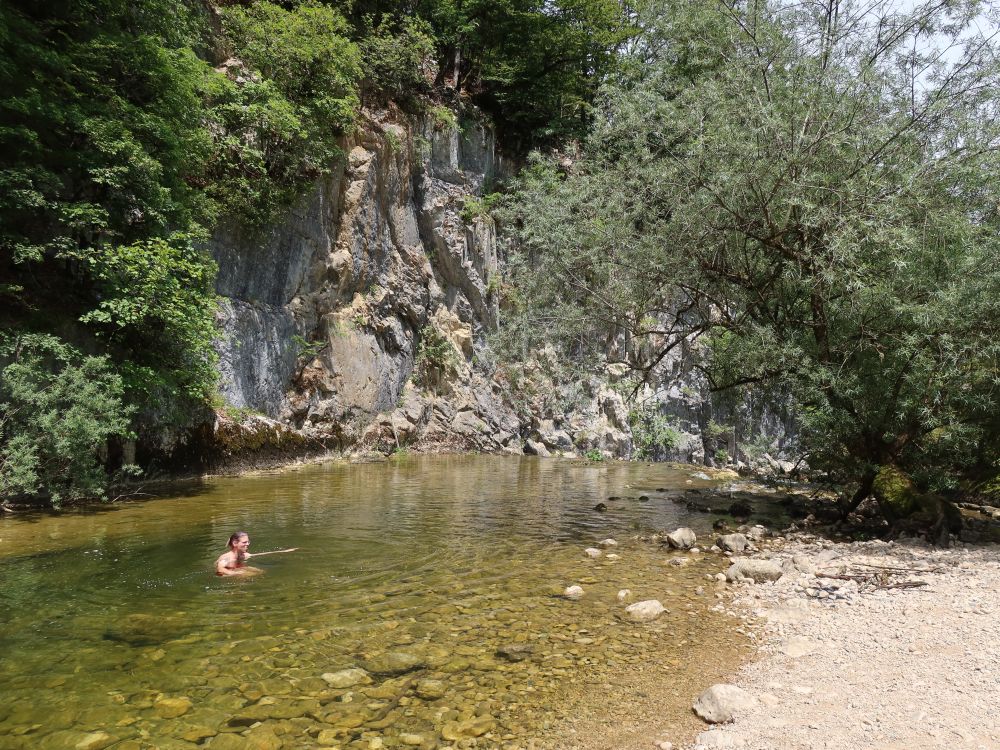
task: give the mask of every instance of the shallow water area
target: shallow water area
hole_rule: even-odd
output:
[[[690,555],[686,565],[670,564],[678,556],[639,536],[685,524],[707,534],[713,516],[691,513],[668,497],[673,491],[712,484],[691,479],[692,468],[612,462],[599,463],[486,456],[405,456],[374,464],[330,463],[247,477],[214,479],[174,497],[49,516],[7,518],[0,521],[0,748],[189,748],[572,747],[594,722],[615,721],[643,684],[669,679],[678,704],[651,708],[678,721],[711,672],[740,652],[740,638],[723,616],[711,611],[715,591],[704,575],[722,569],[719,557]],[[265,572],[253,578],[218,578],[210,572],[230,533],[242,529],[251,533],[251,553],[290,547],[300,550],[251,560]],[[615,594],[626,587],[636,600],[659,599],[669,610],[652,623],[627,623]],[[583,550],[610,536],[619,544],[593,560]],[[559,595],[571,583],[584,587],[584,598],[574,602]]]

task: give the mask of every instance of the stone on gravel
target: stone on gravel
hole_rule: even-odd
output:
[[[416,654],[405,651],[393,651],[376,655],[364,662],[367,671],[374,674],[384,676],[393,676],[407,673],[425,666],[424,658]]]
[[[657,600],[647,600],[633,603],[624,609],[628,618],[635,622],[648,622],[656,619],[661,614],[666,611],[665,607]]]
[[[738,533],[734,533],[721,536],[717,539],[716,544],[722,551],[731,552],[738,554],[743,552],[746,548],[748,544],[748,539],[742,534]]]
[[[712,729],[699,734],[696,741],[696,747],[700,750],[719,750],[733,748],[742,748],[746,746],[745,741],[738,735],[717,729]]]
[[[666,539],[670,547],[676,549],[690,549],[696,542],[697,538],[695,533],[689,527],[681,527],[666,535]]]
[[[756,704],[756,700],[747,692],[735,685],[729,684],[716,684],[705,690],[694,703],[693,708],[696,714],[709,723],[724,723],[732,720],[736,712],[749,708]]]
[[[591,548],[586,548],[584,551],[587,556],[591,558],[599,558],[603,554],[601,550],[597,548]]]
[[[186,697],[173,698],[165,697],[156,701],[153,707],[155,712],[158,717],[166,719],[172,719],[183,715],[189,711],[193,705],[192,701]]]
[[[788,638],[782,643],[781,648],[782,653],[794,658],[804,656],[813,653],[816,649],[816,644],[810,639],[804,636],[793,636]]]
[[[623,589],[618,591],[616,599],[619,603],[623,603],[627,601],[631,598],[632,594],[631,590],[627,589]]]
[[[783,575],[783,568],[771,561],[748,558],[733,558],[732,563],[726,572],[727,581],[734,582],[746,579],[751,579],[756,583],[776,581]]]
[[[321,677],[331,688],[341,689],[351,687],[362,684],[370,684],[372,681],[368,674],[365,670],[357,668],[350,668],[335,672],[322,674]]]
[[[572,585],[563,590],[563,596],[569,599],[574,600],[580,599],[584,594],[584,589],[578,585]]]

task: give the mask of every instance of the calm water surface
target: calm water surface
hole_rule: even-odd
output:
[[[706,483],[691,479],[691,469],[612,462],[597,464],[527,458],[406,456],[375,464],[331,463],[271,474],[211,480],[179,496],[52,516],[4,518],[0,531],[0,748],[217,748],[566,747],[559,734],[567,712],[598,712],[618,679],[650,664],[668,664],[677,679],[698,681],[700,647],[731,627],[708,609],[715,602],[704,575],[721,567],[710,555],[684,566],[670,565],[671,554],[638,536],[686,524],[706,533],[712,516],[691,516],[667,495]],[[210,572],[231,531],[248,530],[254,552],[297,546],[300,551],[252,560],[266,572],[252,579],[219,579]],[[629,587],[635,600],[659,598],[670,610],[651,625],[624,623],[615,593]],[[587,558],[582,549],[610,536],[618,540],[617,560]],[[574,603],[555,595],[576,582],[588,593]]]

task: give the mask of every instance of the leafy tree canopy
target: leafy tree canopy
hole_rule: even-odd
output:
[[[717,390],[756,384],[795,400],[810,463],[861,485],[856,501],[868,495],[879,466],[901,466],[927,489],[948,489],[975,464],[994,459],[979,448],[997,433],[1000,255],[997,182],[1000,132],[997,43],[973,22],[986,7],[976,2],[920,3],[913,10],[893,12],[848,0],[800,2],[664,2],[616,80],[601,92],[601,112],[581,158],[572,163],[538,158],[524,176],[512,215],[518,242],[511,260],[518,282],[508,300],[514,314],[506,333],[521,347],[558,335],[572,354],[603,349],[609,338],[628,344],[615,350],[646,381],[664,376],[658,365],[671,349],[701,340],[705,375]]]

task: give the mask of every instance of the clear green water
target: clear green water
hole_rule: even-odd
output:
[[[0,527],[0,748],[195,748],[564,747],[565,715],[606,711],[610,687],[649,665],[667,665],[696,691],[701,645],[730,628],[708,609],[715,601],[704,573],[720,570],[720,561],[707,555],[685,566],[669,565],[671,554],[638,536],[687,524],[706,533],[711,516],[692,516],[656,489],[691,487],[690,471],[659,465],[609,463],[598,465],[526,458],[411,456],[374,464],[332,463],[265,475],[211,480],[177,496],[49,516],[4,518]],[[300,551],[252,560],[265,574],[249,579],[218,578],[210,572],[231,531],[248,530],[254,552],[297,546]],[[631,588],[635,600],[659,598],[670,611],[651,624],[624,623],[616,591]],[[618,560],[588,558],[582,550],[609,536],[619,540]],[[329,674],[360,667],[370,674],[360,685],[340,686]],[[575,582],[585,587],[585,598],[574,602],[556,595]],[[606,513],[593,510],[599,500],[609,505]]]

